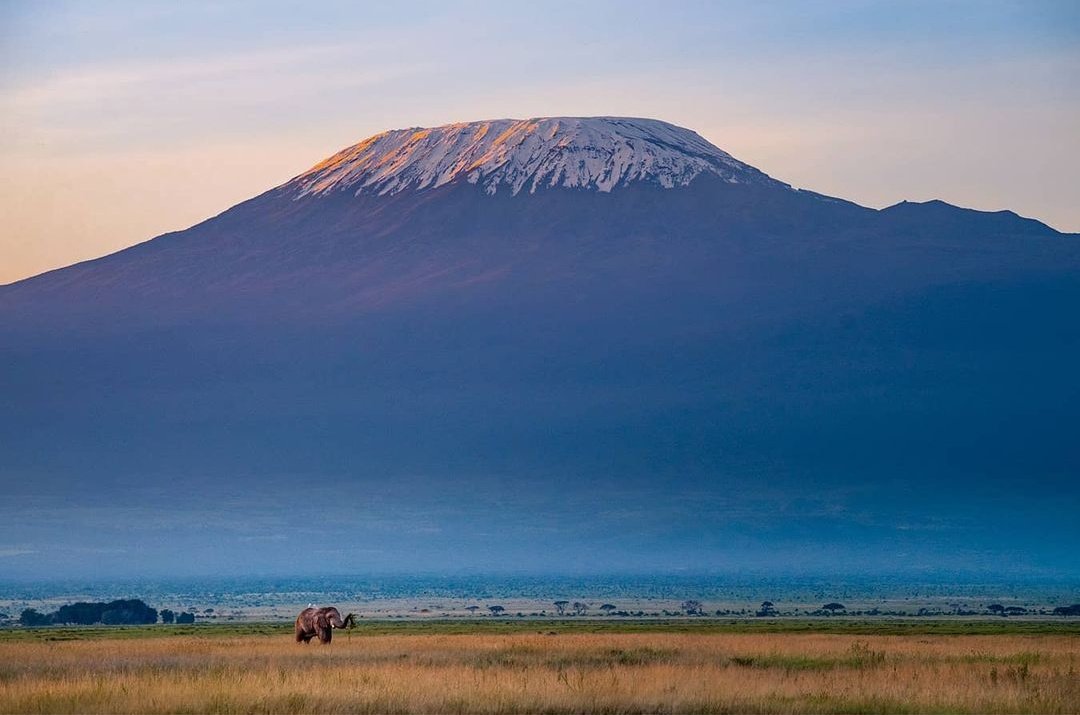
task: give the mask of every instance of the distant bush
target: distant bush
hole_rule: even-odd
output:
[[[52,623],[52,615],[39,613],[36,609],[28,608],[21,612],[19,623],[25,627],[35,627],[49,625]]]
[[[1053,611],[1053,615],[1066,616],[1080,616],[1080,604],[1073,604],[1069,606],[1056,607]]]
[[[101,622],[101,617],[106,605],[105,603],[79,602],[62,606],[51,616],[54,623],[87,625]]]
[[[101,619],[102,623],[108,625],[149,624],[157,622],[157,612],[153,608],[148,611],[126,608],[113,608],[103,611]]]
[[[195,614],[188,612],[183,612],[175,615],[175,622],[178,624],[193,624],[195,621]]]

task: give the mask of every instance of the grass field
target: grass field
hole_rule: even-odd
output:
[[[482,622],[366,623],[351,633],[338,633],[332,646],[298,646],[281,624],[111,629],[53,629],[6,631],[0,638],[0,711],[20,713],[77,712],[222,713],[393,712],[491,713],[864,712],[915,712],[1066,713],[1080,711],[1080,627],[1073,624],[1010,621],[969,623],[909,622],[754,622],[684,621],[653,623],[491,621]]]

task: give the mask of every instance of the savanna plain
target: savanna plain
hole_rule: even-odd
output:
[[[331,645],[297,645],[283,624],[221,626],[11,630],[0,636],[0,711],[7,713],[467,713],[657,713],[920,712],[1065,713],[1080,711],[1080,629],[1073,624],[886,624],[838,624],[820,627],[812,622],[744,625],[715,622],[626,623],[615,626],[521,621],[503,624],[364,624],[350,632],[338,632]]]

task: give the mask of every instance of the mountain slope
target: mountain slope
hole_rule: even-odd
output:
[[[701,569],[954,570],[1075,573],[1077,446],[1080,346],[1080,247],[1076,239],[1010,213],[988,214],[931,202],[876,211],[788,186],[740,162],[688,131],[650,120],[562,119],[479,123],[381,134],[202,224],[93,261],[0,288],[1,473],[6,493],[0,544],[11,544],[13,573],[92,569],[112,573],[191,570],[178,553],[205,553],[204,569],[312,573],[330,568],[305,557],[315,542],[353,568],[584,570]]]

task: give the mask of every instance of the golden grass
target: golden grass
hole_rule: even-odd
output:
[[[862,636],[827,634],[766,634],[605,633],[547,635],[543,634],[337,636],[331,646],[300,646],[281,636],[216,637],[180,636],[147,639],[0,643],[0,711],[7,713],[377,713],[387,712],[478,713],[897,712],[1066,713],[1080,711],[1080,638],[1073,635],[1003,636]]]

